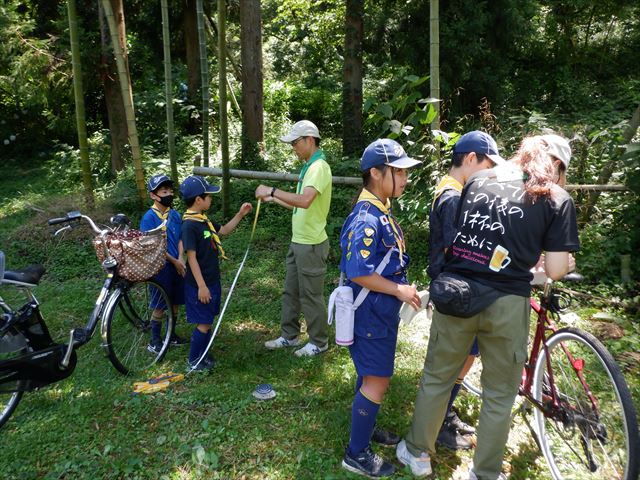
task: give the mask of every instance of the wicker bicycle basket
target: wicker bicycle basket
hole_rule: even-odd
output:
[[[166,261],[166,234],[149,234],[136,230],[129,230],[125,232],[115,232],[106,235],[105,241],[110,254],[117,262],[117,271],[118,275],[130,281],[135,282],[149,279],[161,270]],[[102,263],[105,257],[104,245],[101,237],[96,237],[93,242],[98,259]]]

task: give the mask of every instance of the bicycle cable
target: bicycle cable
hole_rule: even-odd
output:
[[[261,204],[261,199],[258,199],[253,225],[246,251],[236,273],[233,281],[225,299],[224,304],[220,313],[214,330],[204,351],[196,363],[188,370],[187,374],[192,373],[207,355],[211,347],[219,329],[222,320],[238,279],[249,253],[255,232]]]

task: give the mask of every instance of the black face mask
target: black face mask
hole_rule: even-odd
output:
[[[174,198],[174,195],[166,195],[168,196],[160,197],[159,196],[161,205],[165,206],[170,208],[172,206]]]

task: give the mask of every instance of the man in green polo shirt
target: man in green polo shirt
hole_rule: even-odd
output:
[[[257,186],[255,196],[265,202],[273,202],[292,210],[292,239],[286,259],[286,276],[282,303],[281,326],[281,337],[265,342],[265,347],[269,349],[298,346],[300,342],[300,313],[305,316],[309,341],[305,346],[295,351],[296,356],[314,356],[327,350],[328,342],[327,312],[324,296],[324,282],[329,245],[325,228],[331,200],[332,186],[331,170],[319,145],[320,135],[316,125],[305,119],[293,125],[288,134],[279,139],[286,143],[290,143],[299,160],[304,162],[297,185],[296,193],[287,192],[270,186],[263,185]]]

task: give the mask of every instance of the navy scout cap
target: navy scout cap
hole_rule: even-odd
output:
[[[360,161],[360,167],[363,172],[380,165],[388,165],[396,168],[407,169],[422,164],[422,162],[408,157],[401,145],[392,139],[384,138],[386,139],[378,139],[368,145],[364,151]]]
[[[203,177],[193,175],[186,178],[180,185],[180,193],[184,199],[188,199],[209,193],[217,193],[222,189],[218,186],[209,184]]]
[[[491,136],[484,132],[480,131],[471,131],[461,136],[454,146],[453,151],[454,154],[461,153],[468,153],[473,152],[477,154],[484,154],[497,165],[499,164],[503,164],[507,161],[499,155],[497,144],[495,140]]]
[[[168,184],[173,189],[173,181],[167,175],[163,174],[156,174],[149,179],[147,183],[147,191],[152,192],[159,188],[163,184]]]

